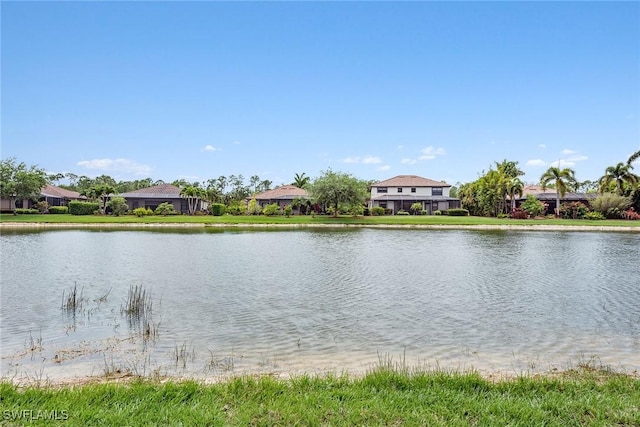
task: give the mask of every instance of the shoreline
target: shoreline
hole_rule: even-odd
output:
[[[351,228],[390,229],[448,230],[487,230],[510,231],[559,231],[582,232],[586,231],[601,232],[630,232],[640,233],[640,227],[581,225],[561,225],[541,224],[529,225],[515,224],[511,225],[507,224],[494,225],[486,224],[381,224],[285,224],[266,223],[252,224],[224,223],[41,223],[1,222],[0,230],[25,230],[34,229],[38,230],[55,229],[169,229],[206,229],[210,228],[227,229],[323,229]]]

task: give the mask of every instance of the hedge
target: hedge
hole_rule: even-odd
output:
[[[469,215],[469,211],[466,209],[456,208],[452,208],[454,209],[448,209],[447,213],[448,213],[449,216],[467,216]]]
[[[95,211],[99,211],[100,207],[99,203],[92,202],[74,201],[70,201],[68,206],[70,214],[75,215],[93,215]]]
[[[50,214],[68,214],[69,212],[69,208],[66,206],[50,206],[48,210]]]

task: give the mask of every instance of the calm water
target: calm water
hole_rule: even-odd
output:
[[[220,375],[259,372],[361,372],[388,358],[415,366],[517,373],[566,368],[589,359],[627,371],[640,370],[640,237],[637,233],[391,230],[359,229],[355,230],[219,232],[89,231],[53,231],[30,233],[5,233],[0,237],[2,377],[18,379],[58,378],[100,374],[117,369],[139,373],[214,377]],[[158,336],[147,340],[121,310],[131,285],[143,285],[153,301],[152,322]],[[63,297],[76,283],[84,302],[75,315],[62,309]]]

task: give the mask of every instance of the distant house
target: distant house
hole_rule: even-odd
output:
[[[51,206],[67,206],[70,201],[75,200],[86,200],[86,196],[81,196],[80,193],[48,184],[42,188],[38,201],[46,201]],[[15,208],[31,208],[35,206],[37,202],[26,199],[24,200],[15,200]],[[13,210],[9,199],[2,199],[0,202],[0,211],[6,212]]]
[[[258,205],[263,208],[267,205],[275,203],[279,205],[281,209],[288,205],[291,205],[295,199],[299,199],[310,200],[310,197],[307,191],[293,185],[283,185],[270,190],[265,191],[254,196]]]
[[[121,194],[117,195],[125,199],[130,211],[140,207],[148,209],[155,210],[161,204],[165,202],[172,204],[175,210],[184,214],[188,213],[188,201],[180,195],[182,189],[170,184],[162,184]],[[206,202],[198,199],[196,210],[204,210],[207,206]]]
[[[545,214],[552,214],[555,212],[557,195],[556,190],[552,188],[543,189],[541,185],[528,185],[523,188],[523,196],[517,199],[516,200],[516,207],[518,207],[526,200],[528,195],[533,195],[540,201],[547,204],[547,210]],[[560,200],[561,204],[565,203],[580,202],[588,206],[590,205],[591,201],[597,197],[597,194],[593,193],[586,193],[566,192],[564,196]]]
[[[461,204],[459,199],[450,197],[449,193],[452,186],[446,183],[414,175],[401,175],[382,181],[376,183],[371,186],[371,195],[369,204],[369,208],[380,207],[390,210],[393,214],[401,210],[409,212],[413,203],[420,203],[423,210],[432,215],[435,211],[444,211],[454,208],[460,208]]]

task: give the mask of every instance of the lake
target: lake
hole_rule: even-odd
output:
[[[69,378],[118,373],[214,378],[249,373],[287,374],[337,372],[361,373],[381,363],[405,364],[417,368],[460,370],[475,369],[485,373],[518,374],[569,368],[582,363],[599,363],[621,371],[640,370],[640,237],[637,233],[383,229],[346,229],[273,231],[169,230],[148,231],[64,230],[33,232],[5,232],[0,236],[2,377],[19,381]],[[132,286],[144,289],[150,306],[143,319],[126,314],[125,306]],[[76,285],[79,303],[75,310],[65,308],[68,295]]]

